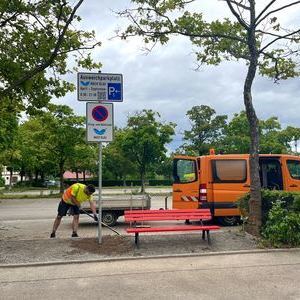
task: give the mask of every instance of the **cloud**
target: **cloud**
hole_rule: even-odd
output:
[[[152,109],[160,112],[163,120],[177,123],[177,131],[176,141],[172,144],[179,144],[181,138],[180,133],[189,128],[189,123],[185,115],[187,111],[196,105],[208,105],[215,109],[218,114],[226,114],[230,117],[244,109],[243,100],[243,87],[247,69],[246,65],[241,62],[228,62],[222,63],[218,66],[204,66],[197,72],[193,71],[196,67],[193,47],[188,39],[183,37],[173,37],[166,46],[157,45],[147,56],[142,50],[144,46],[140,38],[134,38],[124,41],[117,39],[108,39],[113,36],[116,28],[126,25],[127,21],[116,17],[112,10],[118,11],[130,6],[130,0],[112,0],[94,1],[86,1],[80,11],[81,16],[83,17],[82,28],[96,31],[98,37],[104,44],[92,55],[103,63],[103,72],[112,73],[122,73],[124,77],[124,103],[115,103],[115,124],[120,127],[125,125],[127,116],[137,110]],[[253,100],[258,116],[264,119],[277,115],[284,126],[290,125],[300,127],[300,121],[298,112],[300,91],[299,78],[291,79],[275,84],[270,80],[257,75],[253,87]],[[214,19],[222,15],[226,6],[220,6],[220,1],[209,1],[208,7],[201,4],[205,10],[205,16]],[[81,115],[85,115],[85,103],[79,103],[76,99],[76,92],[60,100],[74,108],[75,112]],[[285,22],[290,22],[291,18],[295,24],[300,21],[299,6],[298,9],[291,9],[289,15],[283,15]],[[76,75],[72,75],[72,81],[76,84]]]

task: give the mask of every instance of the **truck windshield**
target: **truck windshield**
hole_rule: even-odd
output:
[[[196,161],[194,160],[180,159],[174,161],[174,181],[177,183],[186,183],[195,181],[197,177],[196,174]]]

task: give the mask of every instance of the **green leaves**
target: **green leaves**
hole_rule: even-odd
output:
[[[223,134],[226,123],[227,116],[223,115],[214,115],[216,114],[215,110],[210,107],[205,105],[195,106],[185,114],[189,117],[191,124],[191,130],[184,131],[184,140],[188,142],[182,147],[189,153],[193,152],[197,155],[204,155],[208,153],[209,148],[213,145],[215,146],[219,141]]]
[[[122,144],[122,150],[127,158],[138,166],[138,169],[142,180],[144,183],[145,176],[150,166],[163,160],[166,152],[165,145],[171,141],[171,136],[174,135],[174,129],[176,125],[173,123],[163,123],[158,120],[159,114],[151,110],[143,110],[128,118],[128,124],[124,131],[124,136]]]
[[[70,52],[78,66],[88,69],[99,68],[100,64],[95,62],[91,59],[90,50],[101,44],[95,40],[95,31],[89,32],[75,29],[73,22],[81,19],[76,15],[76,11],[81,1],[70,2],[62,0],[56,1],[39,0],[34,2],[27,0],[22,1],[12,0],[2,0],[0,7],[0,80],[2,84],[0,88],[0,98],[1,102],[6,95],[16,107],[21,103],[30,113],[34,107],[43,107],[49,102],[52,95],[60,97],[74,90],[74,86],[62,80],[60,76],[70,71],[67,62]],[[48,73],[44,71],[50,69]]]

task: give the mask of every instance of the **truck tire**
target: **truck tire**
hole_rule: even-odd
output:
[[[237,216],[226,216],[222,217],[219,217],[218,219],[221,224],[225,226],[233,226],[238,224],[240,220],[241,219]]]
[[[114,226],[116,223],[118,216],[112,211],[104,211],[102,214],[102,222],[109,226]]]

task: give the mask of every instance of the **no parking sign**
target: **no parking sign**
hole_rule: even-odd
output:
[[[88,102],[87,105],[87,142],[111,142],[113,139],[113,126],[114,122],[113,117],[113,103],[94,103]]]

